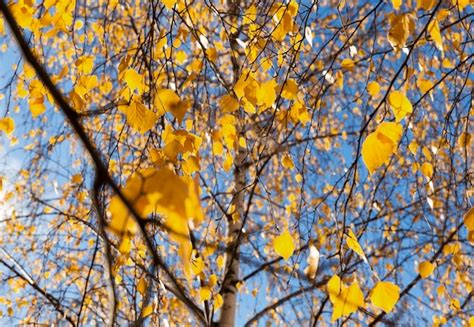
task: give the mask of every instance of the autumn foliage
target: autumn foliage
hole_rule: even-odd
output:
[[[202,326],[410,325],[474,325],[472,295],[474,228],[473,187],[473,29],[474,5],[472,0],[313,1],[181,0],[0,0],[1,87],[0,151],[0,275],[3,291],[0,300],[0,323],[7,324]]]

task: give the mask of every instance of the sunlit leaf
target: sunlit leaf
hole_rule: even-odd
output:
[[[348,235],[346,238],[346,242],[348,247],[358,254],[367,264],[368,262],[364,252],[357,239],[357,238],[351,228],[350,230],[349,228]]]
[[[15,124],[14,120],[10,117],[0,118],[0,131],[2,131],[6,134],[9,135],[13,132],[15,128]]]
[[[435,265],[432,263],[428,261],[423,261],[425,262],[421,262],[418,266],[418,271],[419,273],[422,278],[426,278],[430,276],[433,272],[435,268]]]
[[[199,291],[200,299],[202,302],[207,301],[209,301],[211,298],[211,289],[209,287],[205,286],[202,286]]]
[[[387,313],[391,312],[397,303],[400,296],[400,288],[396,285],[392,283],[388,282],[380,281],[374,287],[370,294],[370,299],[372,303],[376,306],[380,308]]]
[[[161,89],[157,91],[155,99],[155,103],[158,109],[158,114],[162,115],[166,113],[171,113],[178,121],[178,123],[181,123],[188,109],[190,104],[186,101],[182,101],[180,97],[171,89]]]
[[[329,296],[331,302],[333,306],[333,310],[331,320],[333,322],[343,316],[347,316],[357,311],[358,308],[364,306],[364,296],[357,283],[353,283],[348,287],[343,283],[337,275],[335,275],[327,282],[327,289]]]
[[[285,154],[282,159],[282,166],[287,169],[294,169],[295,166],[293,161],[290,155],[286,154]]]
[[[240,105],[238,101],[233,97],[229,95],[224,95],[220,100],[219,105],[220,103],[220,109],[224,112],[233,112],[239,109]]]
[[[395,10],[398,10],[400,8],[402,1],[403,0],[392,0],[392,4]]]
[[[214,310],[216,311],[220,308],[222,307],[224,300],[223,302],[223,298],[221,294],[216,294],[213,299],[214,303]]]
[[[410,101],[409,100],[402,92],[398,91],[394,91],[389,94],[388,100],[397,122],[399,122],[407,115],[413,112],[413,109]]]
[[[431,163],[426,162],[422,164],[421,169],[422,174],[429,180],[432,178],[433,174],[433,167]]]
[[[129,88],[133,91],[137,91],[142,94],[144,87],[142,74],[141,76],[135,69],[131,68],[127,70],[126,70],[123,75],[123,79]]]
[[[415,29],[415,17],[411,14],[406,13],[398,15],[392,14],[389,17],[389,21],[390,29],[388,35],[388,40],[394,49],[399,49],[405,47],[407,41],[410,35],[412,35]]]
[[[145,295],[147,291],[148,285],[146,278],[146,276],[144,276],[140,279],[139,280],[137,286],[137,290],[142,296],[146,296]]]
[[[292,255],[294,251],[295,247],[293,239],[291,235],[288,231],[284,231],[283,233],[278,236],[273,240],[273,244],[275,252],[286,260],[288,260]]]
[[[464,224],[468,231],[474,231],[474,207],[473,207],[469,209],[464,216]]]
[[[436,47],[441,51],[443,51],[443,42],[438,21],[435,17],[430,23],[428,26],[428,32],[435,43]]]
[[[158,118],[156,114],[141,103],[136,101],[132,101],[129,105],[122,105],[118,107],[123,112],[124,112],[127,118],[127,123],[134,129],[143,134],[155,126]]]
[[[368,83],[367,88],[368,93],[373,97],[374,97],[379,94],[379,93],[381,89],[380,85],[375,81],[373,81]]]
[[[402,126],[399,124],[391,122],[384,122],[377,127],[376,131],[368,135],[362,146],[362,158],[370,173],[372,173],[389,160],[392,155],[395,151],[398,143],[402,135]]]
[[[342,60],[341,65],[342,68],[348,70],[352,69],[355,65],[354,61],[353,60],[349,58],[346,58]]]

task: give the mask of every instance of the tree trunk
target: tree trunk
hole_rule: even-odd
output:
[[[235,184],[234,197],[233,203],[235,208],[233,215],[233,219],[228,222],[228,238],[232,240],[227,247],[226,252],[227,267],[222,287],[223,303],[222,311],[219,325],[225,327],[234,325],[237,308],[237,290],[236,285],[239,280],[240,252],[240,243],[243,238],[237,239],[242,228],[242,221],[244,212],[244,189],[246,185],[246,172],[247,168],[243,165],[245,158],[245,150],[240,147],[235,159],[234,180]]]
[[[219,325],[223,327],[234,326],[237,309],[237,298],[238,292],[236,285],[239,280],[240,260],[240,245],[239,234],[241,233],[245,202],[244,190],[246,185],[246,176],[248,167],[244,164],[246,153],[246,149],[239,147],[234,160],[234,197],[232,202],[235,209],[232,213],[233,219],[228,219],[228,232],[227,236],[229,241],[226,251],[226,269],[222,286],[223,303]],[[238,34],[231,34],[229,42],[233,53],[232,58],[233,73],[232,80],[232,86],[238,80],[240,72],[240,61],[237,40]],[[238,16],[239,12],[240,0],[228,0],[229,13],[234,27],[239,23]],[[242,133],[243,126],[239,124],[237,127],[238,136]]]

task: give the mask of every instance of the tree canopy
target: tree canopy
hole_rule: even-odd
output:
[[[473,142],[473,48],[474,2],[470,0],[311,0],[66,0],[0,0],[0,104],[0,139],[2,163],[0,170],[0,278],[1,282],[0,319],[2,323],[58,323],[66,325],[240,326],[333,325],[474,325],[472,295],[474,229]]]

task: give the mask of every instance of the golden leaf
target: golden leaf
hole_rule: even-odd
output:
[[[363,250],[358,241],[357,238],[351,228],[350,230],[349,228],[348,235],[346,238],[346,242],[348,247],[358,254],[367,264],[368,262],[368,261]]]
[[[388,40],[394,49],[398,50],[404,47],[409,36],[412,35],[415,29],[415,17],[411,14],[406,13],[401,15],[390,14],[388,19],[390,27],[388,35]]]
[[[474,207],[471,207],[466,213],[463,220],[464,224],[468,231],[474,231]]]
[[[400,124],[392,122],[384,122],[377,127],[376,131],[368,135],[362,146],[362,158],[370,173],[372,173],[389,160],[391,156],[395,151],[399,141],[401,138],[403,129]]]
[[[428,261],[423,261],[425,262],[420,263],[418,267],[418,271],[420,275],[422,278],[426,278],[430,276],[433,272],[435,268],[435,265],[432,263]]]
[[[132,100],[129,105],[119,105],[119,110],[125,113],[127,119],[127,123],[134,129],[143,134],[149,130],[154,127],[157,121],[158,117],[153,111],[149,110],[146,106],[141,103],[137,101]]]
[[[332,322],[336,321],[340,317],[349,315],[355,312],[360,307],[364,307],[364,296],[357,283],[353,283],[348,287],[343,283],[337,275],[335,275],[327,282],[327,289],[331,303],[333,304],[333,311],[331,320]]]
[[[0,131],[2,131],[6,134],[9,135],[13,132],[15,128],[15,124],[14,120],[10,117],[6,117],[1,119],[0,120]]]
[[[400,294],[400,288],[396,285],[392,283],[380,281],[375,286],[371,292],[370,297],[371,302],[376,306],[380,308],[387,313],[391,312],[398,301]]]
[[[273,240],[273,244],[275,252],[286,260],[290,258],[294,251],[295,247],[293,239],[291,235],[288,231],[284,231],[283,233],[278,236]]]
[[[168,112],[172,114],[178,121],[180,125],[186,113],[190,106],[190,103],[187,101],[182,101],[180,97],[171,89],[161,89],[157,91],[154,102],[158,110],[160,116]]]
[[[409,100],[402,92],[398,91],[394,91],[389,94],[388,101],[393,112],[397,122],[399,122],[408,114],[412,113],[413,109],[410,101]]]
[[[379,93],[381,89],[380,85],[375,81],[373,81],[368,83],[367,88],[368,93],[373,97],[374,97],[379,94]]]

